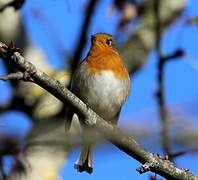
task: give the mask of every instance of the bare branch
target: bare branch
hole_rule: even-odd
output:
[[[188,153],[198,153],[198,148],[187,148],[187,149],[172,153],[171,155],[170,153],[170,157],[174,158],[177,157],[182,156]]]
[[[165,154],[170,155],[171,153],[171,141],[169,135],[169,127],[168,116],[168,112],[166,108],[168,106],[166,106],[164,90],[164,66],[166,61],[164,59],[161,50],[161,28],[160,13],[159,9],[161,0],[157,0],[159,1],[155,1],[154,6],[154,11],[156,19],[155,26],[155,35],[156,43],[155,45],[158,62],[158,73],[157,77],[158,85],[158,89],[156,95],[157,100],[158,104],[159,112],[161,123],[162,131],[161,129],[162,144],[163,150]]]
[[[163,176],[164,177],[172,179],[198,179],[198,178],[190,173],[185,171],[178,168],[168,160],[162,159],[157,156],[150,153],[142,147],[131,137],[124,133],[116,127],[112,125],[105,121],[100,117],[91,109],[72,93],[64,86],[58,81],[50,77],[40,70],[39,70],[29,62],[22,57],[19,52],[15,52],[11,55],[7,56],[7,52],[5,50],[6,45],[0,42],[0,57],[4,57],[2,58],[10,63],[20,71],[23,72],[27,71],[27,69],[31,69],[33,71],[28,71],[29,75],[34,83],[39,85],[57,98],[65,104],[70,105],[74,109],[77,114],[82,116],[86,119],[83,123],[90,127],[94,128],[103,134],[104,134],[107,139],[120,149],[138,161],[143,164],[151,164],[149,170]]]
[[[137,31],[131,35],[126,42],[126,43],[119,48],[122,56],[125,62],[125,64],[130,74],[133,74],[143,67],[151,50],[155,47],[155,25],[154,27],[155,21],[155,16],[153,16],[153,3],[157,0],[148,0],[150,1],[145,1],[145,5],[143,13],[140,14],[141,22]],[[169,0],[164,1],[162,0],[160,4],[160,18],[161,24],[160,31],[163,32],[180,16],[184,7],[186,3],[186,0],[179,0],[175,1]]]
[[[25,0],[14,0],[6,4],[1,7],[0,8],[0,12],[3,12],[6,8],[10,7],[14,7],[15,10],[19,10],[23,5],[25,2]]]
[[[12,80],[22,80],[23,76],[24,77],[23,73],[19,71],[20,72],[13,73],[6,75],[0,76],[0,80],[5,80],[3,81]]]
[[[176,59],[181,57],[184,56],[185,53],[184,50],[180,49],[175,50],[173,53],[172,53],[162,57],[163,61],[167,61],[165,62],[172,60],[176,60]]]
[[[81,55],[86,44],[86,38],[90,23],[91,23],[91,18],[93,17],[92,14],[93,14],[95,9],[98,2],[98,0],[90,0],[86,10],[86,14],[85,19],[83,24],[82,29],[79,40],[79,42],[76,49],[74,53],[74,55],[70,63],[71,65],[71,72],[73,72],[76,68],[80,60]]]

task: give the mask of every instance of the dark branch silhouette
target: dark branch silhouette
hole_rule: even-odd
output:
[[[156,94],[156,96],[158,104],[159,112],[161,123],[161,127],[162,127],[161,131],[162,143],[163,150],[165,154],[170,155],[172,151],[171,148],[171,140],[169,136],[169,130],[168,113],[166,107],[164,88],[164,66],[166,61],[164,59],[161,50],[161,32],[160,13],[159,9],[160,5],[160,0],[154,2],[154,11],[156,19],[155,25],[156,35],[155,33],[156,42],[155,47],[156,45],[156,51],[158,62],[158,76],[157,74],[158,88]]]
[[[71,66],[70,65],[71,69],[70,67],[72,74],[73,72],[76,68],[80,60],[81,56],[81,55],[86,44],[86,40],[88,31],[91,23],[91,20],[97,4],[99,0],[90,0],[86,10],[86,11],[85,15],[86,14],[84,22],[82,26],[82,29],[79,40],[78,42],[79,42],[74,53],[73,57],[70,62]]]
[[[0,12],[3,12],[6,8],[11,7],[12,7],[16,10],[22,9],[21,8],[25,2],[25,0],[14,0],[10,2],[9,2],[1,7],[0,8]]]

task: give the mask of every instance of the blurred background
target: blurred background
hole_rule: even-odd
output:
[[[49,75],[59,80],[66,85],[69,85],[70,78],[77,65],[86,55],[90,46],[90,36],[95,33],[102,32],[112,34],[117,41],[117,46],[131,76],[132,88],[130,96],[122,109],[119,123],[119,127],[133,136],[140,144],[153,153],[158,153],[163,156],[167,155],[180,168],[189,169],[193,174],[198,174],[197,166],[198,162],[198,125],[197,121],[198,115],[198,52],[197,48],[198,36],[198,0],[164,0],[79,0],[75,1],[69,0],[0,0],[0,41],[8,44],[12,42],[20,48],[24,57]],[[0,80],[0,179],[56,180],[75,179],[88,180],[107,179],[163,179],[161,177],[152,173],[148,173],[141,175],[136,171],[140,164],[108,142],[98,143],[95,150],[94,159],[94,171],[91,175],[84,173],[77,173],[73,167],[79,152],[80,136],[78,123],[74,122],[70,133],[66,134],[64,130],[65,112],[65,107],[50,94],[34,84],[15,81],[4,82]],[[0,75],[6,74],[14,70],[10,64],[0,60]]]

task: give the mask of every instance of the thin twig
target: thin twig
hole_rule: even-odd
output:
[[[167,62],[170,61],[175,60],[184,56],[185,54],[184,50],[180,49],[176,49],[173,53],[170,54],[163,57],[162,56],[163,60],[161,60]]]
[[[87,35],[93,14],[95,10],[97,4],[99,0],[90,0],[86,10],[86,11],[85,15],[86,14],[84,22],[82,26],[82,29],[76,50],[75,49],[74,55],[70,63],[71,65],[71,73],[73,73],[73,72],[76,68],[79,63],[81,56],[82,53],[87,41],[86,42]]]
[[[171,153],[171,141],[169,135],[169,130],[168,113],[166,107],[165,97],[164,88],[164,70],[165,66],[164,66],[166,61],[164,59],[161,50],[161,44],[160,46],[161,40],[161,31],[160,14],[159,10],[160,4],[160,0],[156,0],[155,2],[154,0],[154,9],[156,20],[155,24],[155,28],[156,34],[155,32],[156,42],[156,51],[158,62],[158,73],[157,77],[158,85],[158,89],[156,95],[157,100],[158,104],[160,118],[161,122],[162,130],[161,129],[162,144],[163,150],[165,154],[170,155]]]
[[[20,80],[24,77],[23,73],[19,71],[20,72],[13,73],[7,74],[9,75],[4,75],[0,76],[0,80],[6,81],[9,80]]]
[[[175,152],[169,155],[169,157],[175,158],[181,156],[182,156],[188,153],[198,153],[198,148],[187,148],[187,149]]]

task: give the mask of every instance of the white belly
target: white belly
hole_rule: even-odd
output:
[[[77,71],[79,72],[75,74],[72,85],[73,92],[82,100],[89,105],[92,109],[106,120],[110,120],[116,116],[129,93],[130,87],[130,83],[129,79],[123,80],[121,80],[117,79],[111,71],[103,71],[100,73],[95,74],[94,77],[92,74],[91,76],[89,72],[81,71]]]

